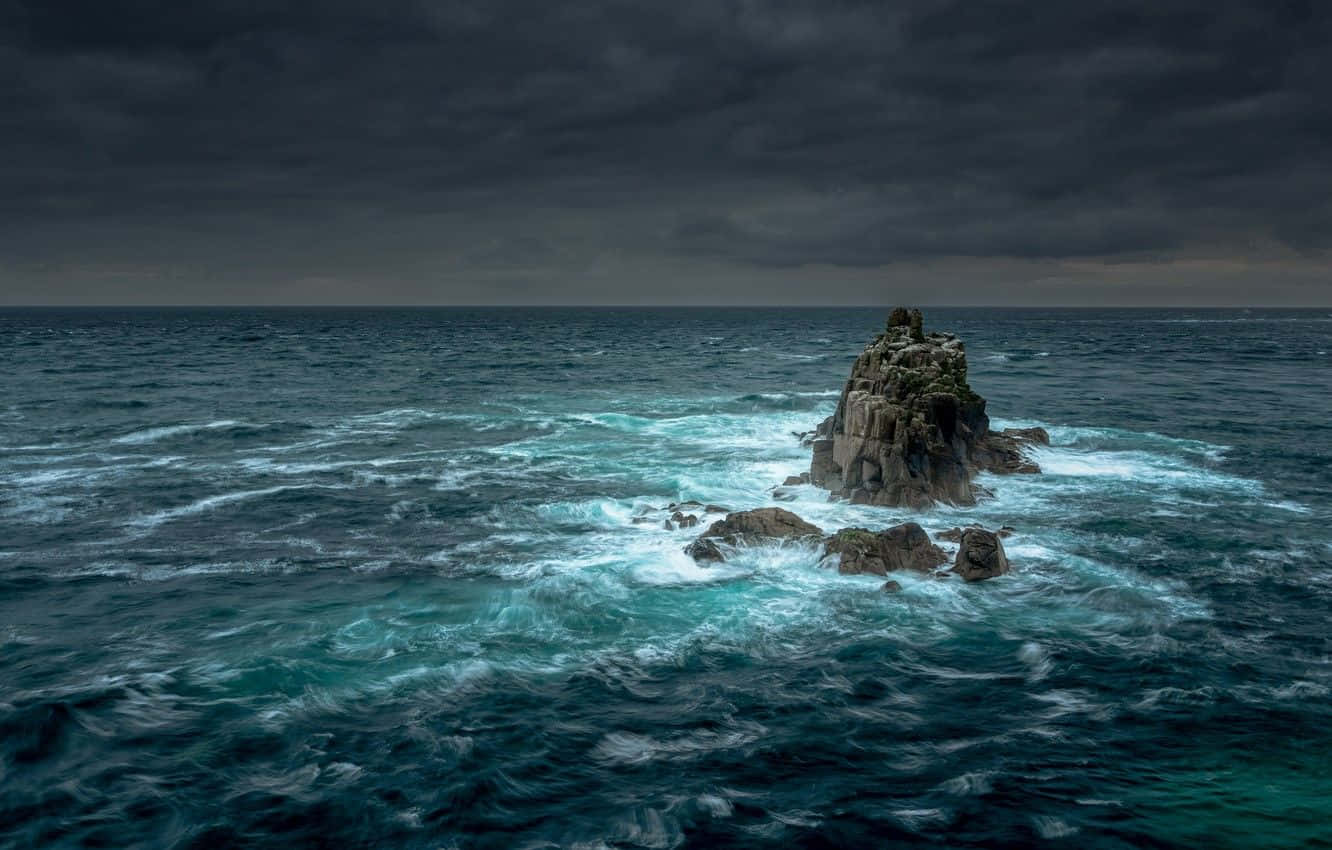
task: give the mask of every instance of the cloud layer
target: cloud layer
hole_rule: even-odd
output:
[[[1331,299],[1332,108],[1322,90],[1332,75],[1332,12],[1317,2],[882,2],[710,0],[663,2],[323,2],[77,3],[42,0],[0,11],[0,76],[15,82],[0,115],[0,302],[95,302],[872,303],[906,297],[942,303],[1328,303]]]

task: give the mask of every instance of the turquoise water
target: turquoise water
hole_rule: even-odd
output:
[[[775,504],[768,488],[809,465],[795,437],[830,413],[854,357],[884,320],[882,309],[836,310],[0,311],[0,846],[804,847],[867,846],[1296,847],[1329,845],[1332,564],[1332,315],[1324,311],[927,311],[927,326],[959,332],[968,343],[972,386],[987,397],[996,426],[1045,425],[1053,436],[1038,477],[983,478],[996,497],[974,508],[914,512],[831,503],[812,487],[784,506],[826,529],[917,520],[933,531],[968,522],[1017,527],[1007,546],[1015,574],[975,585],[902,575],[903,593],[881,594],[876,579],[821,569],[813,549],[762,546],[723,566],[699,567],[679,551],[696,534],[632,520],[681,498],[746,508]]]

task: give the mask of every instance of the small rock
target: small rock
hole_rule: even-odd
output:
[[[731,513],[730,509],[725,507],[713,504],[708,504],[703,507],[705,513]]]
[[[664,529],[670,531],[675,530],[675,526],[671,520],[668,519],[664,521]]]
[[[968,528],[963,531],[958,551],[952,571],[958,574],[967,582],[978,581],[1006,574],[1010,571],[1010,566],[1005,554],[999,535],[981,528]]]
[[[683,514],[677,523],[680,528],[691,528],[696,526],[700,523],[698,517],[691,514]]]
[[[791,475],[784,480],[782,486],[798,486],[805,483],[801,476],[797,475]]]
[[[903,589],[899,582],[890,580],[881,585],[881,591],[887,593],[892,593],[899,592]]]

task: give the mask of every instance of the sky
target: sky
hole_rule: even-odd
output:
[[[513,304],[1332,305],[1332,3],[1311,1],[1084,0],[848,2],[841,0],[577,0],[373,0],[196,0],[10,0],[0,5],[0,281],[0,304]]]

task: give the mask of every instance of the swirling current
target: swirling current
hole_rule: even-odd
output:
[[[900,594],[880,593],[881,580],[822,569],[812,548],[755,546],[724,566],[698,567],[680,550],[696,533],[633,520],[675,500],[696,499],[738,509],[774,504],[770,487],[809,465],[796,436],[830,413],[855,355],[883,324],[883,309],[11,310],[0,313],[0,846],[541,848],[808,847],[1329,847],[1332,746],[1332,315],[1325,311],[927,310],[926,323],[967,340],[971,379],[998,426],[1044,425],[1053,444],[1036,452],[1043,475],[983,478],[995,496],[975,507],[908,511],[847,505],[805,486],[784,506],[826,529],[916,520],[932,531],[970,522],[1017,528],[1006,543],[1014,574],[974,585],[903,574]]]

